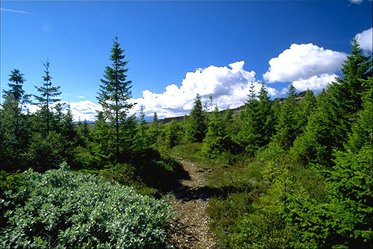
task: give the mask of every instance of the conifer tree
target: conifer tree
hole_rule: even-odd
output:
[[[29,95],[25,94],[25,92],[23,88],[24,81],[24,75],[17,69],[13,69],[11,72],[8,85],[9,86],[9,90],[4,90],[4,99],[5,99],[7,95],[12,95],[15,101],[19,103],[19,104],[23,104],[28,101]]]
[[[140,107],[139,120],[139,124],[141,125],[145,125],[146,123],[145,116],[144,108],[145,110],[145,108],[142,104]]]
[[[296,113],[295,119],[297,123],[295,128],[297,135],[301,134],[303,132],[306,125],[311,114],[315,109],[316,105],[316,99],[313,92],[311,90],[307,90],[303,98],[300,102],[298,107],[298,111]]]
[[[94,125],[94,128],[91,133],[93,142],[91,150],[92,150],[92,153],[97,160],[100,166],[104,166],[114,159],[115,156],[112,149],[114,145],[114,140],[111,138],[114,133],[112,127],[109,126],[106,121],[105,116],[102,112],[98,112],[97,119]]]
[[[22,112],[23,104],[27,103],[29,95],[27,95],[23,89],[23,84],[25,80],[19,70],[15,69],[11,71],[8,85],[10,90],[4,91],[4,98],[5,100],[3,104],[0,117],[1,129],[0,133],[1,141],[1,157],[0,159],[2,166],[1,168],[13,171],[21,168],[24,163],[24,155],[28,145],[30,137],[30,128],[28,116]]]
[[[245,106],[242,116],[242,128],[239,132],[236,137],[236,141],[244,148],[249,155],[254,155],[255,151],[267,144],[273,132],[273,117],[271,109],[271,102],[269,98],[264,84],[262,84],[260,91],[258,96],[256,95],[253,82],[250,89],[249,98]]]
[[[347,58],[342,67],[343,76],[337,79],[327,90],[318,97],[317,107],[310,117],[305,129],[304,133],[295,140],[293,148],[291,150],[292,155],[306,164],[310,162],[320,163],[324,165],[332,166],[332,151],[343,147],[352,124],[356,117],[356,111],[361,109],[362,97],[364,93],[368,89],[367,84],[362,84],[371,77],[372,72],[370,59],[362,56],[358,43],[354,40],[351,54]]]
[[[341,244],[347,244],[349,248],[369,248],[373,242],[373,230],[372,232],[373,222],[372,216],[373,208],[373,172],[372,170],[373,158],[372,154],[373,150],[373,124],[372,120],[373,110],[373,99],[371,96],[362,103],[364,109],[359,112],[358,118],[352,127],[352,131],[345,146],[347,150],[336,152],[335,157],[335,165],[330,172],[329,183],[331,198],[330,206],[329,210],[334,210],[329,214],[331,218],[331,226],[342,242]]]
[[[144,107],[142,104],[140,107],[140,111],[139,116],[137,122],[137,129],[136,133],[137,135],[135,140],[139,143],[139,147],[146,147],[147,145],[147,130],[145,116]]]
[[[60,94],[61,96],[60,86],[53,86],[52,80],[49,69],[50,65],[49,60],[43,64],[45,69],[44,70],[45,75],[42,76],[43,80],[43,84],[39,87],[35,86],[36,89],[40,94],[35,96],[37,103],[40,108],[39,114],[41,119],[45,126],[44,133],[45,135],[49,133],[51,124],[53,118],[52,105],[56,102],[60,101]]]
[[[350,54],[345,61],[341,69],[343,76],[337,78],[335,83],[332,86],[333,95],[333,99],[338,108],[342,111],[346,119],[349,119],[355,113],[361,109],[362,99],[362,94],[366,89],[362,84],[363,80],[373,76],[372,73],[372,62],[371,58],[364,56],[358,42],[354,38],[352,45],[352,49]]]
[[[168,148],[172,148],[180,143],[182,136],[183,131],[182,128],[178,122],[174,120],[173,120],[166,125],[165,135],[165,139],[166,145]]]
[[[295,89],[292,84],[290,85],[288,94],[287,98],[283,102],[279,114],[276,127],[276,132],[273,137],[273,141],[279,144],[285,149],[289,149],[292,145],[297,135],[297,129],[296,131],[297,124],[296,115],[297,109],[297,105]]]
[[[208,126],[208,130],[204,139],[201,151],[203,155],[213,158],[215,157],[224,151],[229,148],[225,148],[225,141],[227,138],[226,129],[224,122],[220,116],[219,114],[219,110],[216,106],[213,112],[210,116],[210,118]]]
[[[194,105],[191,111],[190,118],[190,128],[189,132],[192,140],[194,142],[202,142],[205,137],[207,128],[206,123],[206,116],[202,106],[201,98],[199,94],[197,94],[195,99],[194,101]]]
[[[272,109],[272,102],[269,97],[265,86],[264,83],[263,83],[259,92],[258,99],[259,100],[257,109],[258,115],[258,119],[257,117],[258,123],[258,133],[262,135],[261,136],[259,140],[257,142],[260,148],[261,147],[262,147],[269,143],[271,137],[274,131],[274,119]]]
[[[117,162],[119,158],[120,136],[120,126],[126,123],[126,121],[129,110],[135,105],[129,102],[132,96],[131,90],[132,82],[127,79],[127,74],[128,68],[126,68],[128,61],[125,60],[124,50],[121,48],[117,37],[115,37],[111,51],[111,57],[110,55],[111,65],[105,68],[104,78],[101,81],[100,90],[97,98],[99,103],[103,109],[103,113],[105,118],[112,123],[115,129],[115,136],[114,140],[115,148],[115,158]]]
[[[154,112],[152,123],[156,125],[159,123],[157,112]]]
[[[89,131],[87,120],[85,120],[82,122],[79,120],[75,130],[76,130],[76,134],[75,143],[79,146],[86,148],[87,148],[90,141],[91,141],[91,137],[90,130]]]

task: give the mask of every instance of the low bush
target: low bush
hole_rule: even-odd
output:
[[[16,189],[5,191],[4,198],[0,199],[0,209],[5,211],[5,226],[0,232],[0,248],[49,248],[53,247],[70,248],[164,248],[166,244],[166,226],[172,214],[171,209],[168,204],[150,197],[139,195],[131,188],[120,185],[114,182],[109,182],[97,176],[72,172],[65,166],[60,169],[47,171],[43,174],[37,173],[30,170],[24,173],[24,178],[21,184]]]

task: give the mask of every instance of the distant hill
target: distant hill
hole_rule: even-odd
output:
[[[180,121],[186,118],[186,116],[178,116],[176,117],[172,117],[161,119],[160,118],[159,122],[165,124],[170,122],[173,120]],[[304,98],[304,97],[307,92],[308,91],[304,91],[296,94],[296,99],[299,101]],[[231,110],[235,113],[240,112],[244,109],[245,105],[242,105],[242,106],[235,108],[229,110]],[[283,98],[277,98],[273,100],[275,101],[279,101],[280,105],[283,102],[286,97],[281,97]],[[226,109],[221,111],[219,112],[222,113],[223,113],[228,110]],[[150,121],[146,120],[148,121],[146,122],[151,122],[151,118]]]

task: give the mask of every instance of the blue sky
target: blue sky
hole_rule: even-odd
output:
[[[50,71],[55,84],[61,86],[63,100],[71,103],[76,116],[91,119],[97,106],[96,97],[104,69],[108,65],[113,38],[117,35],[128,60],[128,77],[133,83],[132,94],[137,106],[144,105],[146,113],[150,116],[155,111],[162,117],[187,114],[197,92],[207,99],[209,95],[213,95],[214,103],[222,109],[242,105],[246,98],[248,87],[252,82],[258,88],[260,82],[265,82],[272,97],[282,96],[291,82],[300,90],[311,89],[319,92],[338,75],[340,66],[351,47],[351,41],[357,34],[368,52],[372,50],[372,0],[298,1],[273,1],[67,1],[1,1],[1,84],[4,89],[7,85],[10,71],[15,67],[25,74],[25,90],[34,94],[34,85],[42,84],[43,67],[42,62],[48,59],[51,63]]]

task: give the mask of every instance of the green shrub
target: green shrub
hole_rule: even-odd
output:
[[[14,199],[18,202],[16,208],[7,210],[5,215],[7,220],[7,225],[0,235],[0,248],[27,248],[31,247],[44,248],[56,247],[73,248],[164,248],[166,244],[166,232],[165,227],[171,215],[170,207],[161,201],[139,195],[131,188],[108,182],[97,176],[87,174],[73,173],[65,167],[58,170],[51,170],[42,174],[36,173],[31,170],[25,172],[25,182],[14,191],[8,191],[4,193],[6,199],[0,200],[1,210],[14,205]]]

